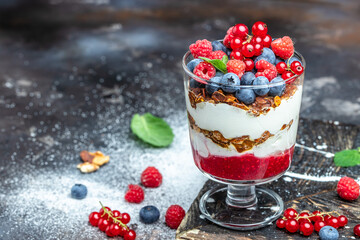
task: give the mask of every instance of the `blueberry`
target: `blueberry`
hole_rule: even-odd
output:
[[[276,65],[280,62],[286,62],[284,60],[278,57],[276,57],[275,64]]]
[[[145,223],[148,224],[156,222],[159,218],[160,214],[159,210],[154,206],[146,206],[142,208],[141,207],[140,214],[140,220]]]
[[[71,189],[71,197],[77,199],[82,199],[86,197],[87,193],[87,189],[85,185],[81,184],[75,184]]]
[[[206,84],[205,87],[206,91],[211,95],[216,91],[220,89],[220,86],[219,85],[221,81],[222,77],[216,76],[210,79],[211,83]]]
[[[292,62],[297,61],[298,61],[302,64],[301,60],[298,58],[294,56],[289,59],[285,60],[285,63],[289,64],[290,66]]]
[[[241,78],[241,85],[252,85],[254,80],[255,80],[256,77],[255,77],[254,73],[250,72],[246,72]]]
[[[240,89],[235,92],[235,97],[240,101],[246,104],[250,104],[254,102],[256,96],[253,90],[251,89]]]
[[[263,76],[260,76],[256,78],[253,83],[254,86],[259,85],[268,85],[269,83],[269,82],[267,78]],[[258,96],[262,96],[266,95],[269,91],[269,87],[267,86],[268,87],[264,86],[266,87],[258,88],[254,89],[254,91]]]
[[[261,55],[258,56],[258,58],[261,57],[259,58],[264,57],[269,62],[272,64],[275,64],[276,57],[273,51],[269,48],[263,48],[263,53],[262,51]]]
[[[203,88],[204,86],[204,84],[197,81],[195,79],[191,78],[190,81],[190,88]]]
[[[285,83],[283,79],[279,76],[275,78],[270,82],[273,83],[282,83],[280,84],[279,85],[270,87],[269,94],[271,96],[282,96],[283,93],[285,89]]]
[[[227,51],[226,45],[225,47],[220,41],[214,41],[211,43],[213,50],[213,51],[217,51],[220,50],[226,53]]]
[[[222,72],[218,71],[217,71],[215,75],[217,77],[223,77],[224,74]]]
[[[238,88],[239,90],[240,81],[239,77],[236,74],[232,73],[227,73],[222,77],[221,82],[223,91],[227,93],[234,93]]]
[[[339,238],[339,234],[337,230],[333,227],[329,226],[325,226],[321,228],[319,232],[319,236],[321,240],[337,240]]]
[[[204,61],[201,59],[195,59],[191,60],[187,65],[187,67],[192,73],[194,69],[200,62]]]
[[[226,49],[225,53],[226,53],[229,58],[232,51],[231,49],[227,48]]]

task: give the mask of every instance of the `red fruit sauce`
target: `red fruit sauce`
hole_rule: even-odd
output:
[[[292,147],[279,154],[260,158],[255,156],[252,154],[244,154],[240,156],[223,157],[223,156],[210,155],[207,157],[203,157],[192,147],[196,166],[205,172],[218,178],[233,180],[257,180],[269,178],[277,175],[287,170],[290,164],[294,150],[294,145]]]

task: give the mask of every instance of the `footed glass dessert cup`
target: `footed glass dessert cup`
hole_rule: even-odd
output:
[[[304,76],[304,72],[282,81],[275,81],[265,85],[224,85],[217,81],[203,79],[195,75],[188,69],[187,65],[193,58],[189,51],[183,56],[185,98],[188,117],[190,140],[195,164],[202,173],[212,180],[227,185],[209,190],[202,197],[199,204],[200,211],[205,218],[224,227],[240,230],[249,230],[264,227],[280,217],[284,209],[284,205],[280,196],[271,190],[256,186],[274,181],[283,175],[290,166],[293,155],[298,125]],[[264,91],[269,93],[263,96],[259,93],[251,104],[246,104],[239,100],[238,92],[246,89],[258,92]],[[293,56],[300,60],[305,70],[305,59],[296,51]],[[235,88],[233,94],[222,89]]]

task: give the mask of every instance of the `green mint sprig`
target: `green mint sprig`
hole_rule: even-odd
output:
[[[348,167],[360,165],[360,147],[357,149],[349,150],[345,150],[335,153],[334,162],[336,166],[343,167]]]
[[[226,65],[228,61],[228,58],[225,54],[221,60],[219,59],[211,59],[204,57],[198,57],[201,59],[209,63],[213,66],[220,71],[225,74],[227,73],[227,70]]]

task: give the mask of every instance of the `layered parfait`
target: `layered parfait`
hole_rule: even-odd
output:
[[[248,28],[245,24],[238,24],[228,29],[223,41],[199,40],[189,46],[190,51],[184,56],[186,103],[190,129],[190,137],[194,159],[197,166],[200,170],[219,180],[248,181],[257,180],[262,182],[280,175],[286,171],[290,165],[293,153],[296,138],[301,100],[303,75],[305,63],[301,55],[295,52],[292,39],[287,36],[274,39],[269,35],[266,24],[262,22],[257,22],[252,26],[251,35]]]

